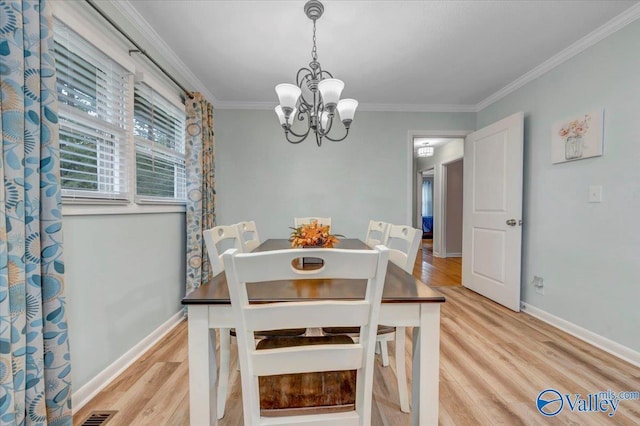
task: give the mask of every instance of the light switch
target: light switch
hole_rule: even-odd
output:
[[[591,185],[593,186],[589,186],[589,194],[588,201],[591,203],[598,203],[602,202],[602,186],[600,185]]]

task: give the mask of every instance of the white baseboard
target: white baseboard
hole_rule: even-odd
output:
[[[615,356],[640,368],[640,353],[586,329],[531,305],[521,301],[521,307],[522,311],[572,335]]]
[[[74,414],[90,401],[94,397],[125,370],[161,339],[180,323],[185,316],[182,309],[174,315],[138,343],[114,362],[93,378],[83,386],[72,394],[72,410]]]
[[[446,256],[447,258],[452,257],[458,257],[456,258],[462,257],[462,253],[454,252],[450,252],[452,253],[447,253]]]

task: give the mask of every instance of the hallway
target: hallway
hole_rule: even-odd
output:
[[[433,256],[433,239],[422,239],[422,249],[418,251],[413,271],[413,275],[424,283],[430,286],[461,286],[461,269],[462,257],[437,258]]]

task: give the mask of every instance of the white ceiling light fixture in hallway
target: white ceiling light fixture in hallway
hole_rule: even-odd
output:
[[[430,146],[424,146],[417,149],[417,155],[420,157],[429,157],[434,155],[434,147]]]

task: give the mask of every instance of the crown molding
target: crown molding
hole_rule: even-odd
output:
[[[222,110],[273,110],[278,104],[277,102],[253,101],[240,102],[232,101],[219,101],[215,107],[215,109]]]
[[[145,39],[146,42],[159,52],[163,59],[172,67],[197,91],[198,91],[215,106],[219,103],[215,97],[208,89],[183,62],[180,58],[166,43],[162,38],[150,25],[128,0],[109,0],[113,7],[117,10],[137,28]]]
[[[358,111],[379,112],[476,112],[476,106],[472,105],[442,105],[398,104],[375,104],[361,103],[358,107]],[[219,101],[216,106],[216,109],[221,110],[272,110],[277,106],[277,102],[237,102]]]
[[[363,111],[395,112],[476,112],[476,106],[474,105],[435,104],[374,104],[364,103],[359,105],[358,110]]]
[[[571,45],[541,64],[531,70],[480,102],[475,107],[475,111],[478,112],[548,72],[580,53],[621,29],[631,23],[640,18],[640,3],[633,6]]]

